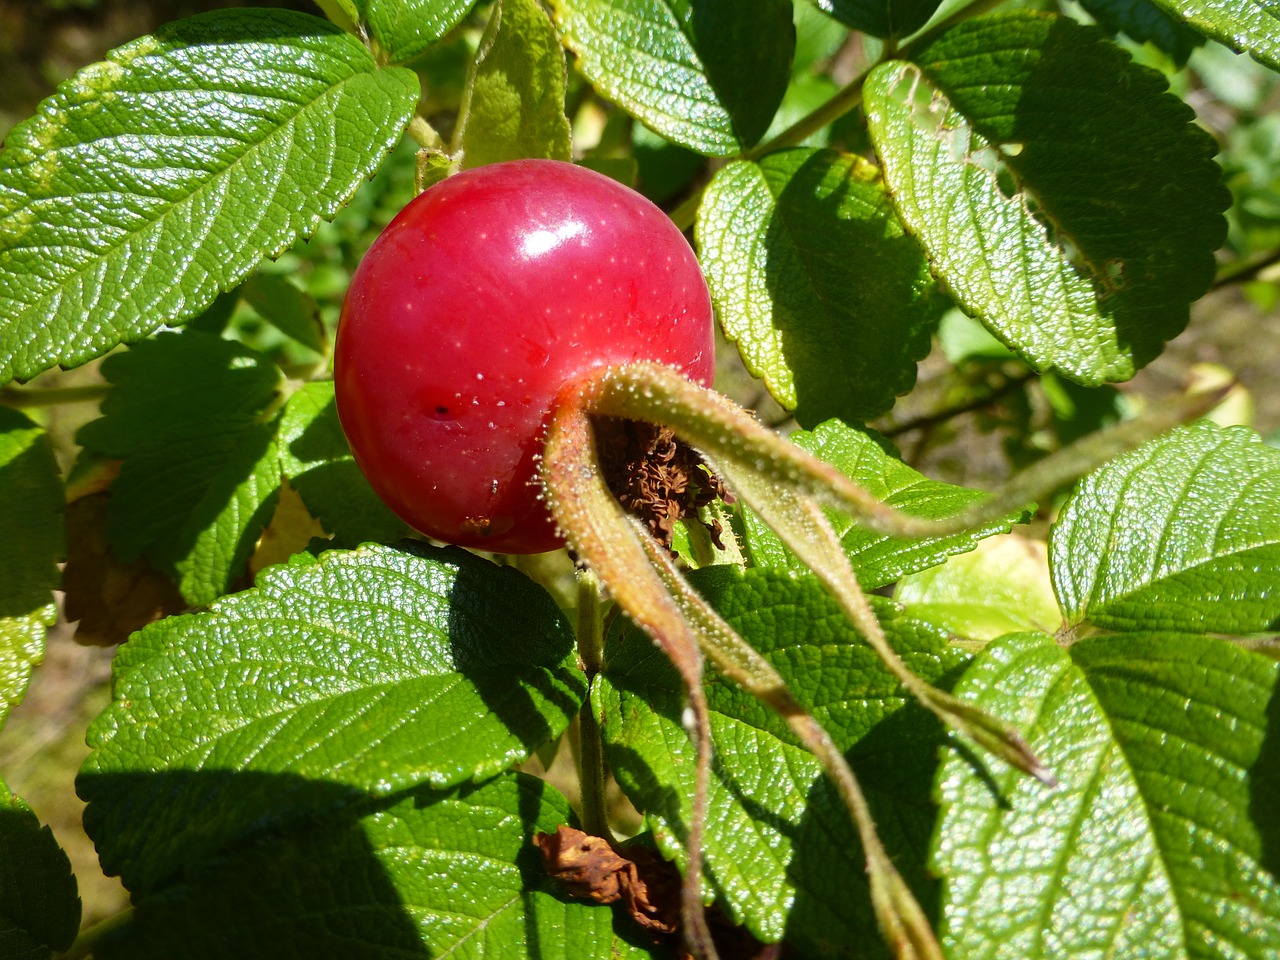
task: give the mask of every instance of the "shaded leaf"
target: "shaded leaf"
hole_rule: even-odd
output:
[[[67,560],[63,573],[66,619],[76,624],[75,640],[80,643],[109,646],[122,642],[133,632],[152,622],[182,611],[187,605],[171,578],[155,569],[144,559],[122,562],[110,548],[107,535],[110,494],[98,493],[76,499],[67,506]]]
[[[928,479],[885,450],[888,441],[832,420],[810,432],[798,431],[790,435],[797,445],[840,470],[879,499],[917,517],[940,518],[955,515],[986,496],[983,492]],[[889,537],[861,528],[846,514],[827,512],[864,589],[870,590],[893,582],[905,575],[934,566],[950,555],[973,549],[983,538],[1007,531],[1020,517],[1019,513],[962,534],[921,540]],[[743,507],[740,512],[746,548],[753,565],[803,571],[802,563],[754,513]]]
[[[439,789],[506,770],[566,728],[586,691],[573,651],[571,631],[546,593],[519,574],[456,549],[369,547],[352,552],[333,551],[262,571],[255,589],[220,600],[206,613],[176,617],[148,627],[123,647],[115,662],[114,702],[90,729],[91,755],[77,784],[89,804],[85,826],[96,841],[105,870],[120,874],[133,892],[153,890],[185,864],[255,831],[425,783]]]
[[[285,334],[316,353],[327,354],[327,333],[320,316],[320,308],[314,297],[280,276],[258,272],[240,286],[241,296],[260,316]]]
[[[697,234],[700,255],[722,326],[739,348],[751,372],[763,379],[774,397],[807,427],[834,417],[861,422],[882,414],[915,383],[916,362],[929,352],[931,332],[947,303],[938,295],[919,246],[903,232],[875,167],[854,156],[825,150],[795,149],[769,154],[757,162],[735,162],[717,172],[698,211]]]
[[[1277,665],[1210,640],[1185,637],[1105,638],[1080,644],[1070,655],[1040,633],[1008,636],[988,646],[961,679],[956,693],[1017,724],[1060,782],[1048,788],[991,759],[957,751],[939,770],[942,817],[933,863],[944,879],[942,941],[956,955],[1022,959],[1066,956],[1265,957],[1275,952],[1278,908],[1276,880],[1248,862],[1259,850],[1257,831],[1249,826],[1249,777],[1262,749]],[[1238,669],[1243,675],[1239,688],[1227,678]]]
[[[707,875],[721,910],[766,943],[785,937],[795,948],[822,956],[863,957],[880,945],[866,885],[865,865],[849,814],[825,779],[817,761],[800,746],[782,719],[738,687],[709,675],[707,689],[715,754],[704,847]],[[779,670],[794,692],[848,753],[872,803],[882,837],[917,890],[928,892],[922,864],[934,813],[925,785],[933,774],[940,729],[935,719],[909,699],[814,578],[724,566],[695,571],[690,579],[728,621]],[[663,854],[682,863],[694,781],[694,749],[681,723],[684,700],[678,674],[647,637],[628,626],[610,635],[605,670],[593,692],[593,704],[602,721],[609,767],[633,803],[646,813]],[[890,640],[920,677],[935,681],[965,661],[937,630],[904,618],[884,617]]]
[[[791,3],[786,0],[552,0],[552,7],[565,44],[578,56],[578,68],[603,95],[607,96],[664,138],[709,156],[730,155],[755,143],[766,131],[787,87],[794,36]]]
[[[69,859],[47,827],[42,826],[28,805],[0,780],[0,955],[7,960],[47,960],[54,952],[67,949],[74,940],[80,924],[81,904]]]
[[[55,364],[71,366],[195,315],[267,257],[278,255],[335,213],[380,162],[418,102],[416,75],[401,69],[378,70],[362,43],[323,20],[288,10],[217,11],[174,23],[117,50],[62,85],[34,117],[9,132],[0,159],[0,381],[31,376]]]
[[[962,22],[919,53],[918,65],[892,61],[874,69],[864,90],[870,128],[897,211],[928,253],[934,272],[964,310],[977,318],[1039,371],[1054,369],[1087,386],[1128,379],[1185,326],[1190,302],[1205,293],[1214,277],[1214,251],[1226,234],[1222,212],[1231,202],[1213,158],[1217,148],[1184,103],[1168,93],[1163,75],[1132,63],[1126,53],[1095,30],[1058,17],[1019,13]]]
[[[1123,630],[1176,630],[1190,632],[1250,633],[1280,627],[1280,452],[1262,443],[1256,433],[1245,428],[1223,428],[1204,422],[1179,429],[1111,462],[1082,481],[1064,507],[1052,531],[1050,545],[1054,586],[1067,621]]]
[[[257,538],[269,521],[280,485],[280,466],[273,422],[266,420],[280,385],[280,371],[263,356],[239,344],[194,330],[161,334],[105,361],[101,369],[114,388],[102,405],[102,417],[83,426],[76,439],[87,449],[125,462],[111,488],[109,538],[115,553],[126,563],[144,555],[154,566],[173,575],[189,604],[206,604],[222,594],[242,575]]]
[[[133,924],[110,938],[96,955],[108,959],[188,958],[274,960],[283,954],[337,960],[355,957],[542,959],[553,957],[610,960],[612,910],[561,900],[532,847],[533,833],[551,830],[571,817],[567,802],[550,785],[524,774],[508,774],[486,783],[442,793],[425,791],[308,823],[194,864],[186,878],[139,903]]]
[[[904,38],[925,24],[940,5],[941,0],[811,0],[815,5],[851,29],[867,33],[874,36]]]
[[[354,460],[338,419],[332,380],[307,383],[291,396],[285,407],[280,426],[279,439],[283,474],[298,492],[309,511],[333,537],[332,546],[353,547],[365,541],[391,543],[411,533],[408,527],[390,511],[369,485]]]
[[[58,618],[53,593],[61,583],[57,564],[65,550],[63,489],[59,469],[45,431],[16,410],[0,406],[0,727],[5,722],[12,707],[23,699],[32,670],[43,659],[46,629]]]
[[[504,0],[493,7],[488,25],[475,58],[466,111],[462,118],[463,167],[474,167],[523,157],[571,160],[570,126],[565,111],[566,64],[553,24],[535,0]]]
[[[1188,24],[1199,32],[1216,40],[1236,51],[1248,53],[1273,70],[1280,70],[1280,14],[1275,5],[1267,0],[1151,0],[1159,7]]]
[[[1102,26],[1112,33],[1125,33],[1136,42],[1150,42],[1165,53],[1179,66],[1185,65],[1192,52],[1204,42],[1204,38],[1179,19],[1160,9],[1154,0],[1080,0],[1082,8]]]

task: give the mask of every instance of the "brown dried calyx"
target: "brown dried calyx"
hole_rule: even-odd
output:
[[[683,520],[698,520],[696,511],[718,499],[731,504],[734,498],[716,475],[710,471],[698,453],[678,439],[669,428],[641,421],[596,416],[593,421],[600,460],[606,482],[623,508],[641,520],[658,540],[670,549],[675,522]],[[717,549],[725,549],[720,536],[724,530],[718,520],[706,526]]]
[[[607,840],[561,824],[555,834],[535,834],[533,841],[540,851],[548,874],[561,882],[569,896],[604,904],[621,902],[627,913],[658,943],[679,933],[681,880],[676,868],[648,847],[632,844],[621,850],[615,849]],[[708,916],[720,956],[737,960],[778,960],[787,954],[781,944],[761,944],[743,928],[730,925],[718,911]],[[680,949],[676,951],[680,960],[693,960],[687,951]]]
[[[621,901],[630,916],[643,928],[655,936],[673,934],[680,926],[680,878],[674,868],[645,847],[636,847],[623,856],[612,848],[606,840],[561,824],[555,834],[536,834],[533,841],[541,851],[548,874],[560,881],[570,896],[605,904]]]

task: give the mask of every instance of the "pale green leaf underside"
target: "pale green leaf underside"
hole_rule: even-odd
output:
[[[363,8],[363,19],[373,40],[393,63],[404,63],[423,53],[461,21],[477,0],[356,0],[357,5]]]
[[[30,807],[0,780],[0,955],[7,960],[43,960],[71,945],[80,924],[81,904],[68,858],[47,827],[41,826]]]
[[[665,138],[706,155],[727,156],[755,143],[765,133],[786,89],[794,40],[791,3],[784,0],[552,0],[552,8],[564,42],[578,57],[578,68],[601,92]]]
[[[1095,697],[1064,651],[1043,634],[1017,634],[989,645],[961,679],[955,693],[1017,726],[1061,784],[1052,789],[984,754],[976,758],[957,752],[944,761],[938,775],[942,816],[932,864],[943,880],[941,939],[949,955],[975,960],[1158,956],[1172,960],[1186,955],[1168,868],[1161,856],[1138,785]]]
[[[477,167],[492,163],[523,158],[571,159],[570,127],[565,111],[566,64],[553,24],[535,0],[504,0],[493,8],[490,21],[475,60],[461,140],[464,167]]]
[[[62,85],[36,116],[11,131],[0,159],[0,379],[27,378],[55,364],[74,366],[158,328],[188,320],[267,257],[277,255],[337,212],[398,137],[419,97],[416,76],[400,68],[378,70],[361,42],[321,19],[281,10],[220,11],[177,22],[115,51]]]
[[[900,216],[926,250],[935,273],[962,306],[1039,371],[1054,369],[1087,386],[1128,379],[1187,324],[1188,304],[1206,291],[1214,275],[1213,252],[1226,234],[1222,211],[1230,201],[1213,158],[1214,141],[1193,125],[1191,110],[1167,92],[1163,76],[1133,63],[1098,32],[1062,18],[1016,13],[969,21],[949,31],[919,54],[919,65],[893,61],[875,68],[864,90],[871,133]],[[1104,139],[1093,135],[1100,123],[1110,132]],[[992,170],[1005,167],[1004,184]],[[1139,171],[1161,170],[1156,180]]]
[[[1054,632],[1062,620],[1052,588],[1044,543],[1011,535],[986,539],[970,552],[949,558],[945,563],[903,578],[895,587],[894,600],[904,606],[908,615],[939,625],[960,636],[987,642],[1007,633],[1034,630]]]
[[[565,728],[585,693],[569,629],[547,595],[520,575],[455,549],[369,547],[352,552],[332,551],[316,561],[304,556],[260,574],[256,588],[218,601],[209,612],[164,620],[135,636],[116,659],[115,699],[89,732],[95,752],[82,770],[78,788],[90,805],[85,820],[107,869],[121,873],[132,890],[153,888],[189,856],[203,855],[262,823],[316,814],[367,797],[427,783],[440,788],[505,771]]]
[[[1187,22],[1197,30],[1239,52],[1248,53],[1274,70],[1280,71],[1280,6],[1268,0],[1151,0],[1159,7]]]
[[[716,759],[703,847],[709,881],[722,909],[767,942],[785,937],[798,948],[845,944],[827,957],[862,957],[877,941],[861,853],[849,815],[827,783],[816,760],[799,745],[783,721],[754,698],[725,680],[710,680],[707,689]],[[718,566],[697,571],[690,579],[727,620],[780,671],[799,700],[811,709],[862,772],[885,841],[913,880],[919,880],[934,813],[926,798],[940,733],[936,723],[908,699],[815,579]],[[631,628],[611,636],[607,669],[593,692],[593,702],[604,719],[604,736],[612,770],[632,801],[647,814],[663,853],[681,862],[694,784],[694,750],[680,722],[684,699],[678,675],[648,638]],[[918,674],[932,681],[964,661],[939,632],[906,619],[885,619],[890,641]]]
[[[1176,635],[1137,635],[1120,638],[1100,638],[1072,645],[1071,654],[1099,700],[1147,805],[1154,835],[1173,881],[1189,956],[1201,960],[1236,958],[1262,959],[1280,956],[1280,825],[1274,804],[1280,784],[1280,731],[1276,710],[1280,666],[1223,641]]]
[[[954,515],[986,496],[980,491],[930,480],[886,452],[873,436],[836,421],[828,421],[811,432],[797,431],[790,436],[794,443],[833,466],[865,488],[873,496],[912,515],[936,519]],[[864,588],[869,590],[891,583],[907,574],[932,567],[953,554],[966,552],[986,537],[1005,532],[1020,518],[1017,514],[958,535],[917,540],[890,537],[864,529],[849,516],[831,511],[827,513]],[[741,513],[748,552],[755,565],[802,571],[803,564],[754,513],[744,508]]]
[[[1264,444],[1254,432],[1245,428],[1221,428],[1204,421],[1173,432],[1111,462],[1081,482],[1059,516],[1051,536],[1051,563],[1056,593],[1069,623],[1087,622],[1114,630],[1161,629],[1190,632],[1250,633],[1280,627],[1280,451]]]
[[[197,865],[189,881],[142,902],[134,925],[111,940],[99,957],[135,960],[190,958],[268,960],[289,956],[338,960],[342,958],[445,957],[470,960],[609,960],[612,910],[560,897],[558,885],[547,876],[531,844],[535,832],[551,833],[571,816],[567,802],[549,784],[524,774],[508,774],[484,784],[445,793],[421,791],[363,816],[335,817],[238,850],[219,862]]]
[[[103,417],[84,426],[77,437],[85,448],[123,461],[109,504],[111,545],[125,561],[144,555],[158,568],[174,574],[188,603],[205,605],[225,592],[240,575],[270,517],[279,491],[281,469],[274,422],[263,419],[280,386],[280,372],[272,362],[244,346],[191,328],[179,333],[162,333],[106,360],[101,369],[114,388],[102,406]]]
[[[944,308],[917,243],[904,233],[875,168],[857,157],[826,150],[796,149],[769,154],[757,162],[735,162],[719,171],[706,191],[696,219],[699,252],[722,326],[739,348],[749,369],[764,380],[772,395],[806,427],[833,417],[861,423],[884,412],[915,383],[916,362],[929,352],[931,331]]]
[[[4,724],[11,708],[23,698],[33,667],[42,660],[46,630],[57,618],[52,592],[59,587],[60,575],[57,565],[64,552],[64,499],[59,469],[45,431],[16,410],[0,407],[0,727]]]
[[[332,381],[316,381],[303,386],[290,397],[282,415],[278,437],[282,473],[297,491],[310,513],[332,537],[331,545],[337,547],[354,547],[365,541],[390,543],[410,534],[411,530],[391,512],[373,490],[357,466],[338,419]]]
[[[1276,665],[1215,640],[1175,635],[1095,639],[1075,646],[1070,655],[1043,634],[1010,635],[988,646],[958,684],[957,693],[1018,725],[1037,754],[1057,776],[1060,785],[1049,788],[990,758],[955,753],[939,771],[942,818],[933,863],[944,880],[942,934],[949,951],[966,958],[1035,960],[1060,957],[1264,958],[1275,954],[1280,906],[1276,879],[1258,865],[1262,842],[1250,816],[1266,822],[1265,778],[1275,785],[1276,756],[1264,761],[1268,700],[1274,695]]]

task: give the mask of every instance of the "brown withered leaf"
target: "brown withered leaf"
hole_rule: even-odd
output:
[[[107,506],[110,494],[99,492],[81,496],[67,506],[67,561],[63,576],[66,618],[78,622],[75,638],[79,643],[105,646],[122,642],[133,632],[152,622],[183,610],[187,606],[173,581],[143,560],[125,563],[115,558],[107,541]]]
[[[621,901],[630,916],[644,929],[655,935],[670,935],[679,928],[679,877],[672,866],[646,849],[639,847],[626,851],[626,856],[614,849],[606,840],[561,824],[555,834],[536,834],[533,840],[542,853],[547,872],[562,883],[570,896],[605,904]]]

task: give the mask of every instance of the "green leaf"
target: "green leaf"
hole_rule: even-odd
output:
[[[61,577],[57,564],[65,552],[63,489],[58,466],[45,431],[14,409],[0,407],[0,727],[4,724],[12,707],[23,699],[33,667],[43,658],[46,630],[58,617],[52,594],[60,585]]]
[[[391,512],[369,485],[354,460],[338,419],[332,380],[307,383],[291,396],[282,415],[278,440],[283,474],[297,490],[308,510],[333,537],[332,547],[353,547],[365,541],[391,543],[411,533],[408,527]]]
[[[570,125],[565,114],[566,65],[564,55],[553,25],[536,0],[503,0],[494,6],[474,62],[467,109],[463,115],[461,141],[464,168],[528,157],[569,161],[571,157]]]
[[[169,960],[175,956],[216,959],[275,960],[283,955],[343,960],[354,957],[436,957],[545,960],[550,957],[610,960],[612,910],[562,898],[557,884],[549,878],[531,841],[535,832],[552,832],[571,817],[567,801],[545,782],[524,774],[508,774],[479,786],[468,786],[442,794],[423,790],[393,802],[308,824],[197,864],[183,881],[141,902],[131,926],[109,939],[96,954],[104,960]]]
[[[1113,461],[1082,481],[1064,507],[1051,533],[1050,548],[1055,591],[1068,622],[1121,630],[1175,630],[1189,632],[1247,633],[1280,628],[1280,451],[1263,444],[1257,434],[1245,428],[1223,428],[1203,422],[1173,432]]]
[[[81,904],[69,859],[47,827],[41,825],[28,805],[0,780],[0,955],[7,960],[47,960],[54,952],[67,949],[75,939],[81,920]]]
[[[960,636],[984,642],[1012,632],[1035,630],[1050,633],[1057,629],[1061,621],[1049,574],[1044,543],[1009,534],[984,540],[971,552],[955,556],[938,566],[904,577],[895,587],[894,598],[910,616],[939,625]]]
[[[941,0],[812,0],[815,5],[851,29],[884,38],[890,37],[903,38],[917,30],[926,23],[940,5]]]
[[[861,852],[850,817],[814,759],[796,740],[782,719],[738,687],[709,676],[707,688],[715,755],[704,847],[708,877],[722,910],[767,943],[785,937],[795,948],[825,957],[864,957],[879,944]],[[927,795],[941,729],[934,718],[910,700],[814,578],[723,566],[694,571],[690,579],[719,612],[782,673],[792,690],[849,754],[872,804],[882,838],[917,889],[925,889],[924,854],[935,815]],[[605,670],[593,691],[593,706],[602,717],[609,767],[633,803],[646,813],[664,855],[682,861],[694,783],[694,750],[681,723],[684,698],[678,674],[647,637],[628,625],[610,635]],[[936,629],[896,616],[884,621],[889,639],[916,673],[933,682],[965,660]]]
[[[280,484],[280,465],[273,423],[265,420],[281,386],[279,370],[264,357],[239,344],[193,330],[161,334],[105,361],[101,369],[114,388],[102,405],[103,417],[82,427],[77,439],[86,449],[125,461],[111,489],[109,539],[125,562],[145,555],[157,568],[173,572],[187,601],[204,605],[225,592],[239,576],[273,510]]]
[[[546,593],[518,573],[458,550],[407,546],[401,550],[370,546],[353,552],[331,551],[316,560],[305,555],[262,572],[254,589],[217,601],[209,612],[162,620],[134,636],[115,658],[114,702],[93,725],[88,738],[95,751],[82,770],[77,788],[87,801],[86,828],[95,839],[104,866],[135,892],[153,889],[194,857],[199,859],[252,832],[421,784],[442,788],[496,774],[527,758],[533,750],[565,729],[585,694],[585,682],[575,660],[571,631]]]
[[[393,145],[418,101],[417,77],[404,69],[378,70],[364,45],[326,21],[285,10],[216,11],[175,23],[115,51],[62,85],[36,116],[10,131],[0,158],[0,379],[28,378],[54,364],[75,365],[197,314],[267,257],[276,256],[335,214]]]
[[[1016,724],[1061,782],[1051,789],[992,759],[956,751],[939,770],[942,816],[933,865],[943,876],[943,945],[956,956],[1036,960],[1049,957],[1126,956],[1262,958],[1276,953],[1280,914],[1276,881],[1256,864],[1260,841],[1249,815],[1267,819],[1252,777],[1264,749],[1268,703],[1276,684],[1276,665],[1216,641],[1187,637],[1105,638],[1080,644],[1069,655],[1043,634],[1012,635],[989,645],[962,678],[956,693]]]
[[[1150,42],[1165,53],[1180,67],[1185,65],[1192,52],[1204,42],[1204,38],[1178,19],[1160,9],[1154,0],[1080,0],[1082,8],[1110,33],[1124,33],[1137,42]]]
[[[313,297],[281,276],[259,273],[242,283],[240,290],[241,296],[260,316],[285,334],[316,353],[327,354],[327,334],[321,318],[319,305]]]
[[[808,427],[832,417],[861,422],[882,414],[915,383],[916,362],[929,352],[931,332],[946,305],[938,294],[919,246],[903,232],[875,168],[859,158],[827,150],[793,149],[768,155],[757,162],[740,161],[720,169],[708,188],[698,212],[697,233],[700,254],[722,325],[729,339],[736,341],[750,371],[764,380],[774,397]]]
[[[1087,386],[1128,379],[1186,325],[1189,303],[1207,291],[1215,272],[1213,252],[1225,236],[1224,210],[1231,202],[1213,158],[1218,146],[1193,121],[1192,109],[1167,92],[1164,75],[1138,65],[1099,32],[1058,17],[1019,13],[964,22],[921,51],[916,64],[889,62],[874,69],[864,90],[871,132],[898,212],[927,252],[936,275],[961,306],[1041,372],[1052,368]]]
[[[1070,647],[1072,661],[1084,674],[1104,711],[1147,805],[1154,834],[1172,880],[1191,957],[1273,957],[1280,951],[1280,825],[1273,803],[1280,785],[1280,724],[1276,708],[1280,665],[1225,642],[1198,637],[1137,635],[1084,641]]]
[[[458,24],[475,4],[476,0],[354,0],[363,10],[362,22],[366,24],[377,49],[385,53],[391,63],[404,63],[424,53]]]
[[[790,435],[796,444],[846,474],[879,499],[912,515],[935,519],[952,516],[986,496],[980,491],[929,480],[886,451],[887,441],[833,420],[810,432],[798,431]],[[848,515],[832,512],[828,514],[864,589],[871,590],[942,562],[948,556],[970,550],[986,537],[1005,532],[1021,518],[1017,513],[963,534],[919,540],[889,537],[860,528]],[[752,511],[742,509],[746,548],[753,565],[803,571],[803,565]]]
[[[565,44],[578,56],[578,68],[600,92],[665,138],[708,156],[731,155],[755,143],[765,133],[787,87],[794,37],[791,3],[786,0],[552,0],[552,8]]]
[[[1152,0],[1156,5],[1185,22],[1199,32],[1226,45],[1237,52],[1248,53],[1271,69],[1280,71],[1280,11],[1271,0]]]

